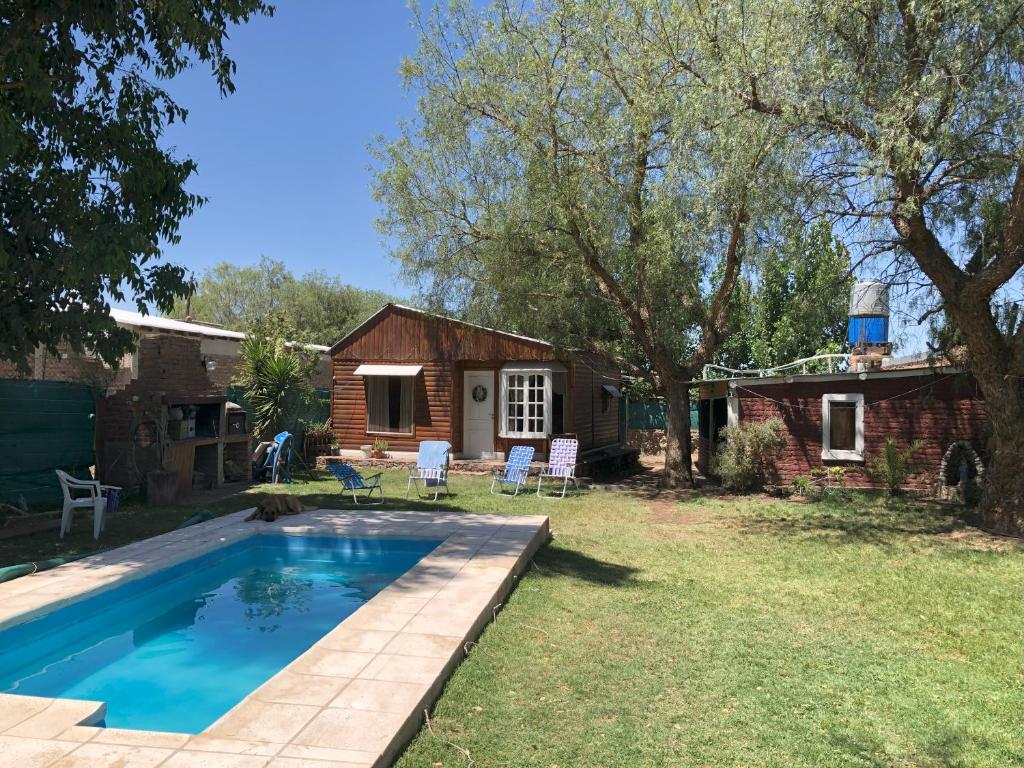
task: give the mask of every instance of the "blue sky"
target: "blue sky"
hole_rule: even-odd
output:
[[[226,46],[237,65],[236,92],[222,99],[209,69],[199,65],[164,85],[189,114],[186,124],[173,126],[165,133],[164,144],[197,161],[199,170],[188,185],[191,191],[209,197],[207,204],[181,225],[181,243],[165,247],[165,259],[199,272],[220,260],[244,265],[258,261],[261,254],[286,262],[295,274],[321,268],[356,286],[409,295],[373,224],[379,210],[371,198],[368,145],[377,134],[395,137],[399,120],[415,114],[415,99],[405,96],[397,73],[402,57],[414,53],[416,42],[411,13],[403,0],[350,1],[346,0],[288,0],[278,3],[275,17],[256,19],[234,30]]]

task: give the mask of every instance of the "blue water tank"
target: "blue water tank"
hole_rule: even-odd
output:
[[[874,346],[885,345],[888,341],[888,332],[889,318],[885,316],[858,316],[849,318],[848,337],[848,343],[853,347],[863,345]]]

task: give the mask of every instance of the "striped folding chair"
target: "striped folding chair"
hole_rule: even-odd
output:
[[[564,498],[570,481],[578,491],[579,487],[575,476],[578,447],[578,440],[569,438],[557,438],[552,440],[547,464],[542,468],[538,477],[537,495],[542,498]],[[560,495],[543,495],[542,490],[542,484],[545,478],[563,481]]]
[[[352,466],[343,462],[327,462],[327,468],[341,483],[344,490],[351,492],[354,503],[358,504],[363,503],[369,505],[383,504],[383,499],[380,472],[370,476],[364,477]],[[378,501],[372,500],[374,490],[378,493]],[[360,503],[359,496],[362,492],[364,501]]]
[[[517,496],[519,492],[526,484],[534,452],[534,447],[520,445],[512,447],[504,469],[495,468],[492,472],[492,485],[489,493],[495,494],[495,488],[498,487],[498,495],[503,495],[507,489],[511,489],[513,496]]]
[[[447,482],[449,459],[451,444],[446,441],[420,441],[416,467],[410,468],[406,497],[408,499],[414,484],[417,488],[417,497],[422,497],[420,489],[421,482],[425,493],[428,497],[433,488],[433,501],[438,499],[440,488],[444,486],[446,497],[450,493]]]

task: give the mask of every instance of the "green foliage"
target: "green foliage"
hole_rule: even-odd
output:
[[[726,489],[740,492],[749,491],[762,486],[769,479],[774,466],[774,461],[786,446],[786,430],[782,420],[774,418],[763,421],[746,422],[737,427],[728,427],[722,430],[725,440],[717,452],[715,469]]]
[[[372,445],[372,449],[373,453],[382,456],[386,456],[389,446],[389,442],[385,439],[380,437],[376,437]]]
[[[839,352],[845,340],[850,289],[854,283],[848,249],[834,237],[828,222],[820,221],[808,227],[790,227],[780,246],[761,256],[755,269],[735,296],[731,323],[732,335],[723,345],[719,358],[721,364],[733,368],[769,368],[813,355]]]
[[[565,345],[603,348],[621,355],[632,368],[664,387],[667,380],[684,381],[708,360],[720,341],[739,269],[758,233],[774,220],[789,189],[778,180],[784,167],[773,130],[741,113],[722,111],[719,97],[697,86],[679,60],[683,53],[674,47],[690,33],[687,15],[669,13],[666,4],[617,2],[540,3],[523,7],[497,2],[485,8],[463,1],[436,5],[433,12],[418,16],[421,38],[417,55],[402,65],[407,85],[419,101],[419,113],[394,142],[377,146],[376,196],[384,210],[380,229],[391,238],[406,274],[419,283],[434,306],[451,305],[472,320],[491,322]]]
[[[257,323],[273,320],[282,336],[296,342],[332,345],[393,298],[381,292],[365,290],[345,284],[337,277],[316,270],[297,278],[282,262],[263,256],[256,266],[242,266],[221,262],[208,269],[196,283],[190,300],[179,296],[170,315],[180,319],[190,314],[196,320],[213,323],[234,330],[243,330]]]
[[[867,461],[866,470],[869,477],[885,486],[890,497],[900,495],[908,478],[922,469],[922,463],[915,456],[925,445],[924,440],[917,440],[902,448],[893,436],[887,436],[881,454],[870,456]]]
[[[797,495],[805,497],[808,497],[812,494],[814,487],[813,481],[808,476],[799,476],[793,479],[792,484],[793,492]]]
[[[203,201],[184,187],[197,165],[161,146],[160,138],[167,124],[185,119],[187,112],[153,81],[168,79],[199,61],[209,65],[223,94],[233,90],[234,65],[223,47],[230,27],[257,14],[270,14],[273,9],[261,0],[181,0],[102,2],[42,0],[31,3],[3,3],[0,14],[0,274],[0,357],[23,364],[39,344],[53,352],[65,341],[78,353],[90,349],[112,364],[134,343],[131,332],[118,328],[108,314],[107,300],[134,300],[142,312],[149,306],[167,309],[183,286],[183,269],[159,261],[161,242],[177,243],[179,223]]]
[[[302,409],[305,402],[311,395],[310,380],[312,369],[308,360],[299,352],[259,331],[250,329],[240,346],[240,382],[244,389],[245,397],[253,411],[253,431],[259,439],[266,440],[285,430],[294,431],[297,415]]]

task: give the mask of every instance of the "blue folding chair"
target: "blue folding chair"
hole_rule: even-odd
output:
[[[354,503],[359,504],[375,505],[383,503],[381,480],[382,473],[378,473],[364,477],[352,466],[343,462],[328,462],[326,466],[329,472],[335,476],[341,483],[345,491],[351,492]],[[378,492],[378,499],[375,503],[372,498],[374,490]],[[360,502],[358,492],[363,492],[364,501]]]
[[[489,493],[495,494],[495,488],[498,487],[498,495],[503,495],[507,489],[512,489],[512,496],[517,496],[520,490],[524,487],[528,477],[529,469],[534,453],[534,447],[518,445],[513,447],[509,453],[504,469],[495,468],[492,472],[492,485]]]
[[[259,482],[265,482],[269,479],[272,484],[283,483],[291,483],[290,465],[292,457],[293,436],[285,430],[274,437],[272,445],[268,448],[261,464],[254,469],[254,479]]]

